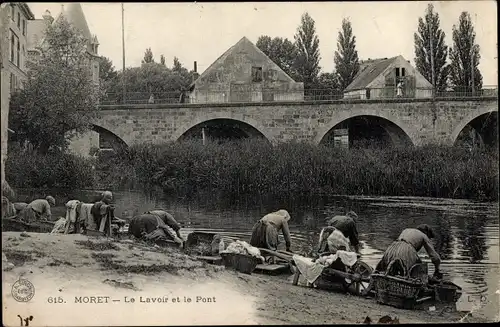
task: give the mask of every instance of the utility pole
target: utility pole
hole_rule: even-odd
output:
[[[126,101],[126,92],[125,73],[125,46],[124,27],[124,3],[121,3],[122,13],[122,61],[123,65],[122,76],[122,84],[123,90],[122,88],[123,95],[122,93],[123,100],[124,105]]]
[[[428,27],[429,33],[430,53],[431,70],[432,82],[432,96],[434,99],[435,95],[435,88],[436,84],[435,77],[434,60],[433,45],[433,33],[431,23],[432,25],[432,21],[429,21]]]

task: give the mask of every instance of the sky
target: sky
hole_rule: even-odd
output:
[[[392,57],[400,55],[414,63],[414,34],[417,30],[418,18],[424,16],[428,1],[382,2],[361,2],[300,2],[188,3],[125,3],[125,59],[126,67],[140,66],[146,48],[151,48],[156,62],[163,53],[168,65],[172,65],[174,56],[178,57],[182,64],[189,69],[193,69],[193,62],[197,60],[198,72],[202,72],[225,51],[245,36],[255,43],[260,35],[293,39],[302,14],[307,11],[315,21],[317,34],[320,41],[321,66],[322,72],[332,72],[334,68],[333,56],[337,46],[337,38],[343,18],[350,18],[355,37],[359,59]],[[481,58],[479,66],[483,76],[483,85],[497,85],[497,2],[484,0],[464,1],[432,1],[440,16],[441,26],[446,35],[446,44],[452,46],[452,25],[457,24],[461,11],[468,11],[471,15],[476,33],[476,42],[480,47]],[[118,71],[123,67],[122,54],[121,3],[82,3],[82,7],[92,34],[96,34],[100,43],[99,54],[110,58]],[[28,3],[36,18],[41,18],[47,8],[55,18],[61,10],[61,3]]]

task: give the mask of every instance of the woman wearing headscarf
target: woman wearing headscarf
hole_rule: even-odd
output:
[[[264,248],[275,251],[277,250],[279,241],[279,232],[282,231],[285,241],[286,247],[286,251],[290,253],[291,239],[288,224],[290,217],[289,213],[285,210],[280,210],[268,214],[262,218],[254,225],[250,242],[250,245],[260,248]]]
[[[320,234],[319,241],[318,255],[325,254],[323,253],[335,254],[338,250],[342,250],[350,252],[351,251],[349,241],[344,235],[341,231],[331,226],[329,226],[322,229]]]
[[[354,251],[359,253],[359,240],[357,228],[356,223],[358,216],[354,211],[349,211],[346,215],[342,216],[335,216],[328,221],[328,226],[334,227],[340,231],[343,235],[349,239],[350,243],[354,250]]]
[[[418,254],[421,248],[424,247],[435,267],[435,275],[439,275],[439,269],[441,261],[440,257],[434,249],[430,239],[434,238],[434,232],[427,224],[422,224],[414,228],[408,228],[402,231],[398,238],[388,247],[383,256],[376,267],[376,271],[381,272],[385,272],[390,262],[399,259],[404,265],[404,267],[407,271],[416,264],[422,262]]]
[[[55,206],[55,200],[52,196],[48,196],[44,199],[37,199],[28,204],[19,214],[19,219],[24,222],[29,224],[37,221],[46,220],[44,221],[50,220],[51,216],[51,206]]]

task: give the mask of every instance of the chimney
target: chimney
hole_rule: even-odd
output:
[[[194,82],[198,79],[199,75],[197,72],[197,63],[198,62],[194,61],[194,68],[192,76],[192,82]]]
[[[48,10],[46,10],[44,14],[43,13],[42,17],[48,25],[53,24],[51,23],[55,20],[54,19],[51,14],[52,13]]]

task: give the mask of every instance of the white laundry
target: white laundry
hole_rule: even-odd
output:
[[[292,259],[295,264],[297,268],[304,277],[309,283],[313,284],[316,280],[322,273],[326,265],[317,261],[313,262],[311,258],[309,258],[295,254],[292,257]]]
[[[81,201],[75,200],[71,200],[66,203],[66,224],[64,233],[68,233],[70,229],[73,229],[77,219],[77,207],[80,202]]]
[[[244,241],[236,240],[236,241],[231,243],[224,251],[220,252],[221,253],[236,253],[250,255],[257,258],[261,259],[264,263],[264,259],[261,254],[259,249],[255,247],[251,246],[251,245]]]

